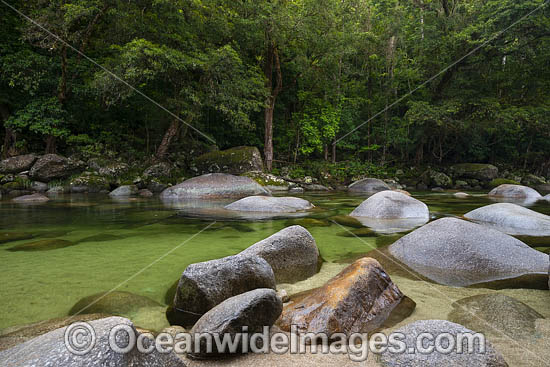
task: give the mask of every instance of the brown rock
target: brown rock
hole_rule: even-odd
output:
[[[323,286],[297,299],[285,306],[281,317],[278,322],[279,327],[288,332],[292,325],[296,325],[299,332],[325,333],[329,335],[336,333],[344,333],[349,334],[358,332],[365,333],[378,329],[388,318],[393,310],[405,297],[386,273],[378,262],[371,258],[362,258],[350,265]]]

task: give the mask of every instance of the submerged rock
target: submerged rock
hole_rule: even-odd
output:
[[[7,250],[12,252],[23,251],[46,251],[58,249],[68,247],[76,244],[68,240],[54,239],[49,239],[47,240],[43,240],[26,243],[20,244],[10,248]]]
[[[179,323],[185,327],[191,326],[205,313],[225,300],[236,295],[259,288],[268,288],[275,289],[275,278],[271,266],[262,258],[258,256],[243,256],[237,255],[190,265],[185,269],[179,281],[174,301],[174,309],[177,314]]]
[[[224,173],[239,174],[251,171],[263,171],[263,162],[258,148],[252,147],[241,146],[222,151],[215,151],[204,154],[195,159],[195,165],[200,173]]]
[[[46,202],[50,200],[49,198],[41,194],[37,193],[34,194],[21,196],[12,199],[13,202],[20,203],[42,203]]]
[[[443,366],[466,367],[506,367],[508,366],[501,354],[497,352],[491,344],[487,341],[482,346],[479,339],[473,339],[475,340],[472,344],[473,350],[468,348],[469,338],[463,338],[462,352],[457,352],[457,347],[449,348],[451,353],[443,353],[439,350],[435,349],[432,353],[423,353],[418,350],[418,342],[421,340],[423,349],[434,345],[434,341],[441,334],[451,334],[454,341],[458,340],[458,335],[470,334],[473,335],[477,332],[468,329],[461,325],[442,320],[422,320],[407,325],[394,331],[405,335],[405,352],[399,353],[395,353],[389,348],[377,358],[383,367],[439,367]],[[442,339],[442,348],[450,347],[447,337]],[[420,335],[427,332],[431,337],[422,339]],[[408,351],[416,351],[412,354]]]
[[[138,191],[139,191],[136,185],[124,185],[117,188],[111,192],[110,191],[109,196],[114,197],[127,197],[137,195]]]
[[[112,292],[102,292],[85,297],[79,300],[69,311],[69,315],[80,314],[87,314],[100,313],[112,315],[126,315],[140,308],[149,307],[162,306],[161,304],[144,296],[134,294],[129,292],[119,291],[114,291]]]
[[[210,310],[200,318],[191,330],[191,335],[217,334],[222,338],[228,334],[234,339],[238,333],[243,333],[243,327],[247,327],[248,336],[247,341],[246,350],[250,350],[251,343],[250,336],[255,333],[262,333],[264,327],[271,327],[280,315],[282,310],[282,302],[277,296],[275,291],[271,289],[257,289],[229,298]],[[221,354],[227,354],[229,351],[221,351],[217,349],[216,343],[212,343],[213,348],[211,352],[208,352],[206,338],[200,338],[200,347],[198,352],[194,351],[190,354],[191,357],[200,358],[210,358],[219,356]],[[243,349],[243,337],[240,341],[236,346],[234,353],[240,353]],[[260,349],[262,344],[256,345]]]
[[[21,232],[0,232],[0,244],[16,241],[30,239],[34,237],[31,233]]]
[[[471,195],[468,194],[463,192],[457,192],[459,193],[455,193],[453,196],[457,198],[463,199],[464,198],[469,198]]]
[[[30,170],[29,175],[31,179],[43,182],[49,182],[53,180],[66,178],[79,171],[82,167],[81,162],[76,162],[55,154],[46,154],[38,159],[34,164]]]
[[[225,206],[226,209],[238,211],[259,212],[267,212],[286,213],[312,209],[314,206],[309,201],[294,197],[283,197],[261,196],[249,196]]]
[[[543,316],[530,307],[514,298],[499,294],[485,294],[464,298],[452,304],[453,310],[449,315],[449,320],[486,334],[492,334],[500,337],[503,332],[514,339],[528,337],[532,336],[535,331],[536,320],[544,318]]]
[[[451,167],[451,170],[456,178],[476,179],[483,181],[490,181],[498,177],[498,168],[492,165],[488,164],[466,163],[462,164],[458,164]]]
[[[341,215],[343,216],[335,216],[328,218],[331,220],[335,222],[340,225],[355,228],[362,228],[364,227],[362,223],[355,218],[354,218],[350,216],[345,216]]]
[[[388,184],[381,180],[373,178],[366,178],[353,183],[348,187],[348,191],[352,192],[369,193],[375,193],[387,190],[392,190]]]
[[[125,354],[114,351],[110,343],[110,336],[112,329],[116,326],[122,325],[131,328],[135,336],[140,335],[130,320],[119,317],[110,317],[89,322],[95,333],[95,342],[87,353],[80,355],[71,352],[65,341],[67,327],[60,328],[6,350],[0,352],[0,366],[16,366],[21,367],[44,366],[99,367],[106,366],[129,367],[156,366],[171,367],[185,367],[184,363],[174,352],[166,353],[160,353],[153,347],[151,353],[142,353],[136,348]],[[123,348],[128,345],[128,333],[123,330],[115,334],[114,340],[118,347]],[[149,347],[154,341],[145,337],[144,346]],[[71,344],[72,347],[78,347],[78,344]],[[83,346],[87,346],[84,339]],[[79,344],[83,343],[81,339]]]
[[[296,325],[298,332],[324,333],[329,336],[338,333],[344,333],[348,335],[359,332],[367,333],[377,329],[384,324],[393,310],[405,297],[382,268],[378,262],[371,258],[361,258],[346,268],[320,288],[314,290],[300,298],[296,299],[285,306],[278,324],[284,331],[290,331],[292,325]]]
[[[505,233],[512,235],[539,236],[537,237],[550,236],[550,217],[518,205],[510,203],[498,203],[479,208],[464,215],[464,217],[481,224],[489,225]]]
[[[454,218],[443,218],[430,223],[401,238],[389,247],[390,254],[418,273],[438,283],[453,286],[465,286],[498,280],[514,278],[530,274],[546,274],[548,263],[548,256],[531,248],[522,242],[499,231],[477,224]]]
[[[182,183],[164,190],[160,195],[161,199],[170,200],[205,199],[238,198],[255,195],[270,195],[269,191],[264,188],[256,182],[247,177],[218,173],[208,174],[187,180]]]
[[[404,194],[394,191],[383,191],[373,195],[367,199],[349,215],[353,217],[364,217],[380,219],[396,219],[419,218],[429,221],[429,211],[427,206],[420,201]]]
[[[540,199],[542,195],[535,190],[526,186],[519,185],[503,184],[490,191],[488,195],[494,197],[506,198],[525,199]]]
[[[14,174],[29,170],[37,159],[37,156],[33,154],[29,154],[25,155],[21,155],[5,159],[0,162],[0,173],[7,174],[13,173]]]
[[[291,283],[308,278],[317,273],[319,266],[319,252],[314,238],[306,229],[300,226],[292,226],[284,229],[242,251],[238,256],[258,256],[264,259],[271,266],[277,283]]]

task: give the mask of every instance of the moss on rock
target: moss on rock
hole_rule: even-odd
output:
[[[222,173],[241,174],[250,171],[263,171],[263,162],[258,148],[254,147],[244,147],[237,147],[222,151],[215,151],[204,154],[195,159],[195,165],[200,174],[209,173]]]

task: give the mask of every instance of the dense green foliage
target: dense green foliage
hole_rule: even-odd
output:
[[[137,159],[154,156],[162,160],[175,151],[188,156],[208,149],[213,140],[219,148],[243,145],[263,146],[270,107],[273,118],[274,166],[307,160],[357,161],[372,164],[437,164],[472,161],[508,164],[550,175],[550,5],[542,0],[416,0],[404,2],[393,0],[154,0],[121,1],[111,0],[12,0],[7,2],[71,45],[74,49],[1,3],[0,72],[0,114],[4,127],[3,155],[42,150],[99,157],[108,150]],[[337,140],[365,121],[369,122],[342,140]],[[97,65],[73,50],[77,49],[94,60]],[[142,93],[157,102],[171,113],[145,98]],[[393,103],[413,91],[413,95]]]

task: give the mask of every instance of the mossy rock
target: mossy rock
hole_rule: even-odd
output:
[[[211,173],[221,173],[240,174],[251,171],[263,171],[263,162],[258,148],[242,146],[243,147],[237,147],[222,151],[213,151],[202,155],[195,159],[194,163],[200,174]]]
[[[476,179],[484,181],[490,181],[497,178],[498,172],[498,168],[494,166],[489,164],[471,163],[464,163],[462,164],[458,164],[451,167],[452,172],[456,178],[467,178]]]
[[[5,183],[5,184],[1,186],[7,191],[18,190],[26,190],[30,188],[32,183],[31,181],[27,179],[22,177],[16,176],[12,182]]]
[[[17,245],[8,249],[10,251],[16,252],[21,251],[48,251],[68,247],[76,244],[68,240],[52,239],[47,240],[43,240],[25,243],[23,244]]]
[[[33,235],[29,233],[23,232],[0,232],[0,244],[16,241],[25,240],[33,238]]]
[[[94,174],[89,175],[82,175],[75,178],[71,180],[69,184],[71,191],[86,192],[93,193],[97,193],[104,190],[109,190],[110,186],[108,181],[105,177]]]
[[[163,305],[149,298],[124,291],[115,291],[111,292],[103,292],[85,297],[78,301],[69,311],[69,315],[73,315],[79,313],[87,314],[96,313],[101,313],[120,316],[125,316],[137,311],[142,308],[147,307],[164,307]]]
[[[259,171],[251,171],[243,174],[242,176],[248,177],[252,179],[262,186],[271,186],[284,188],[289,186],[288,182],[283,179],[272,174],[266,173]]]
[[[327,227],[331,226],[331,223],[325,220],[316,219],[312,218],[299,218],[301,219],[296,219],[288,221],[287,220],[286,226],[299,225],[307,228],[310,227]]]
[[[489,183],[489,187],[491,188],[495,188],[501,185],[505,184],[520,185],[520,183],[516,181],[508,179],[502,178],[498,178],[493,180]]]
[[[364,227],[361,222],[354,218],[349,216],[334,216],[329,218],[329,220],[333,221],[341,225],[354,228],[362,228]]]

